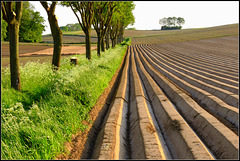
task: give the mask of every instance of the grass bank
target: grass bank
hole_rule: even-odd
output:
[[[103,53],[99,59],[95,51],[92,52],[92,61],[88,61],[84,55],[77,55],[79,65],[75,66],[70,64],[69,58],[62,59],[60,70],[56,72],[52,72],[50,63],[46,63],[28,62],[25,66],[20,68],[22,92],[15,91],[10,86],[10,72],[9,68],[2,69],[1,90],[2,95],[1,110],[1,124],[2,128],[1,147],[1,159],[54,159],[54,157],[63,152],[64,146],[64,142],[70,141],[72,135],[78,131],[84,131],[87,127],[81,123],[85,120],[89,120],[88,113],[94,105],[99,97],[110,81],[112,77],[120,65],[127,48],[127,42],[121,45],[117,45],[115,49],[110,49]]]

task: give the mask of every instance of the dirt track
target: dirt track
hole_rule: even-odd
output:
[[[218,45],[213,38],[211,46],[207,40],[199,40],[195,42],[176,43],[172,44],[140,45],[129,46],[125,59],[118,85],[111,99],[108,99],[90,131],[84,148],[81,155],[81,159],[237,159],[239,148],[238,125],[238,116],[239,112],[238,107],[238,64],[236,43],[229,43],[232,47],[229,51],[224,49],[228,46],[226,42],[232,41],[230,38],[223,41],[218,38]],[[192,47],[183,47],[184,45]]]

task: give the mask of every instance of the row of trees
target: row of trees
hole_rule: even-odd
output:
[[[159,24],[162,25],[161,30],[177,29],[181,29],[182,28],[181,24],[182,26],[185,22],[184,18],[178,17],[167,17],[169,18],[163,17],[165,18],[160,19]]]
[[[132,11],[135,6],[132,1],[115,2],[101,1],[90,2],[82,1],[75,1],[71,2],[61,1],[61,5],[65,6],[70,7],[77,18],[80,26],[83,31],[84,31],[86,39],[86,58],[91,60],[91,26],[93,26],[97,33],[98,38],[97,53],[100,58],[101,52],[105,50],[105,41],[107,50],[109,47],[109,37],[112,41],[112,47],[115,47],[116,43],[120,43],[123,41],[124,29],[129,25],[133,25],[135,20]],[[16,2],[9,1],[11,2],[1,2],[1,6],[3,19],[7,22],[9,34],[10,58],[11,82],[11,87],[17,90],[21,91],[20,81],[19,62],[19,28],[21,23],[21,19],[24,14],[23,3],[22,1]],[[54,45],[52,64],[54,70],[56,70],[60,67],[60,63],[62,44],[62,32],[58,24],[57,17],[55,14],[55,10],[57,3],[56,1],[49,2],[45,1],[40,1],[41,5],[43,6],[47,13],[51,31],[53,37]],[[38,15],[39,11],[35,14]],[[33,19],[34,15],[30,18]],[[35,25],[34,23],[31,25]]]
[[[98,39],[97,48],[97,52],[98,56],[101,56],[101,51],[105,52],[105,42],[106,44],[106,49],[110,48],[109,47],[109,39],[113,40],[112,41],[112,47],[115,47],[116,44],[122,42],[123,40],[124,29],[129,25],[133,25],[135,21],[132,11],[135,6],[132,1],[122,2],[97,1],[93,2],[87,2],[83,1],[79,2],[75,1],[76,2],[71,2],[61,1],[61,5],[65,6],[70,7],[77,18],[80,25],[85,34],[86,40],[85,39],[86,45],[86,58],[91,60],[91,27],[93,26],[97,34]]]

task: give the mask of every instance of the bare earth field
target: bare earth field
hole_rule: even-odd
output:
[[[65,143],[66,152],[56,157],[56,159],[155,159],[199,159],[203,160],[208,159],[239,159],[239,41],[238,24],[203,29],[189,30],[184,31],[179,30],[159,35],[150,35],[146,37],[132,36],[132,45],[129,46],[120,68],[115,74],[108,86],[102,94],[89,114],[91,122],[84,122],[89,128],[84,132],[80,132],[72,136],[72,140]],[[37,55],[46,56],[53,50],[49,47],[39,47],[38,51],[29,51],[20,53],[20,59],[33,57]],[[62,54],[67,54],[76,53],[81,54],[80,48],[65,46]],[[7,58],[6,51],[3,47],[6,56],[2,55],[2,59]]]
[[[138,38],[132,40],[133,44],[128,49],[122,67],[117,76],[115,75],[112,81],[98,101],[96,105],[90,113],[90,116],[93,123],[85,122],[89,125],[89,129],[82,133],[74,135],[71,142],[66,143],[66,153],[57,157],[57,159],[238,159],[239,145],[239,137],[238,133],[239,127],[239,93],[239,52],[238,35],[228,36],[217,36],[225,33],[217,31],[209,30],[208,34],[203,32],[203,36],[199,38],[200,33],[194,33],[192,35],[176,36],[173,42],[173,37],[162,43],[154,37],[147,39],[148,43],[146,44]],[[204,36],[213,38],[203,39]]]
[[[73,43],[84,44],[85,42],[85,36],[83,35],[63,35],[62,39],[63,43],[65,43],[66,45],[66,43],[70,44]],[[42,36],[42,42],[53,43],[53,39],[52,36]],[[91,37],[91,43],[97,43],[97,37]]]
[[[193,159],[234,159],[238,158],[239,145],[238,128],[238,116],[239,112],[238,107],[238,66],[238,37],[221,37],[211,39],[169,44],[141,45],[134,45],[129,47],[119,84],[114,96],[111,101],[104,105],[106,114],[101,116],[103,121],[98,124],[90,134],[82,153],[81,158],[86,159]]]
[[[53,53],[53,46],[35,45],[20,45],[19,47],[20,65],[24,65],[26,62],[31,61],[47,62],[51,62]],[[60,54],[64,57],[65,56],[80,54],[85,54],[85,52],[86,50],[84,45],[76,46],[64,45],[62,48],[62,54]],[[10,61],[9,58],[9,47],[8,43],[3,43],[5,44],[2,44],[1,56],[2,62],[2,67],[5,67],[9,66]],[[96,46],[92,46],[92,50],[96,50]]]

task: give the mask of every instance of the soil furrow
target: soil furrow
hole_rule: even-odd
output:
[[[138,122],[141,135],[142,134],[144,150],[145,158],[143,159],[166,159],[166,157],[164,153],[163,152],[164,147],[164,143],[161,143],[157,133],[158,133],[156,126],[154,119],[155,118],[151,116],[149,109],[151,106],[147,97],[144,93],[144,86],[143,86],[138,74],[134,57],[134,55],[131,51],[131,68],[133,88],[133,92],[130,99],[131,99],[131,109],[133,109],[132,115],[138,116]],[[139,159],[143,158],[138,155],[133,156],[132,154],[132,159]],[[137,152],[138,147],[134,147],[135,144],[133,142],[132,149],[136,149]],[[130,130],[130,134],[131,136],[131,132]],[[137,136],[133,136],[131,137],[135,137]]]
[[[162,75],[155,69],[155,67],[150,65],[146,59],[141,56],[143,64],[152,77],[154,77],[155,82],[160,86],[172,101],[178,109],[194,130],[198,134],[208,147],[212,151],[216,157],[220,159],[233,158],[238,158],[238,136],[220,122],[206,111],[202,108],[193,100],[186,94],[180,90],[174,85],[171,83]]]
[[[238,85],[239,85],[237,81],[234,81],[229,79],[223,78],[213,74],[206,72],[204,72],[198,69],[191,67],[188,66],[190,65],[185,65],[175,58],[175,61],[173,58],[171,59],[168,57],[164,55],[164,53],[158,51],[158,50],[151,48],[150,48],[146,46],[142,46],[142,48],[150,52],[155,52],[161,60],[162,59],[164,62],[168,62],[175,65],[176,66],[182,69],[189,70],[187,71],[193,73],[193,77],[194,76],[198,78],[202,78],[202,80],[208,79],[210,83],[216,85],[220,84],[226,86],[225,88],[232,88],[233,91],[237,89],[238,91]]]
[[[164,45],[175,51],[183,51],[185,55],[190,56],[194,56],[192,57],[196,58],[202,62],[207,63],[211,63],[211,65],[216,66],[221,66],[224,68],[229,69],[229,71],[234,71],[238,70],[238,62],[237,62],[232,58],[228,58],[232,55],[233,57],[237,57],[231,54],[233,53],[226,53],[223,55],[220,54],[221,51],[219,49],[218,55],[211,53],[211,50],[208,49],[204,51],[202,51],[196,47],[190,47],[191,45],[184,43],[175,43],[173,44],[168,44]],[[191,55],[193,54],[191,53],[196,53],[197,50],[198,54]],[[237,51],[234,52],[237,54]]]
[[[201,89],[212,94],[231,106],[238,108],[238,95],[220,88],[210,85],[204,82],[194,78],[182,72],[178,71],[162,62],[158,60],[154,53],[143,52],[146,54],[155,62],[158,64],[158,68],[165,76],[169,77],[172,81],[178,83],[176,82],[182,81],[186,82],[185,85],[188,84],[194,87],[200,88]],[[191,93],[190,91],[189,93]]]
[[[171,73],[166,72],[165,71],[165,69],[162,69],[159,65],[152,61],[144,51],[142,51],[142,52],[149,63],[155,67],[160,73],[165,72],[165,74],[165,78],[166,77],[173,82],[175,82],[177,85],[178,86],[183,89],[191,95],[191,97],[201,103],[203,107],[204,106],[206,107],[211,111],[219,115],[224,118],[238,128],[238,117],[239,111],[235,107],[231,106],[228,105],[218,98],[203,90],[197,87],[193,86],[185,81],[181,79],[180,79]]]
[[[234,69],[235,68],[238,68],[238,62],[237,62],[233,59],[235,58],[238,51],[237,47],[236,49],[231,52],[228,51],[230,50],[226,48],[228,47],[222,47],[225,45],[219,44],[218,45],[218,46],[209,45],[207,46],[204,44],[200,43],[200,41],[191,42],[183,43],[180,45],[178,45],[178,47],[187,48],[192,51],[195,50],[200,51],[201,55],[198,55],[198,57],[205,59],[208,61],[212,61],[215,62],[215,61],[222,64],[227,64],[231,66],[228,66],[232,68],[231,64],[235,65]]]
[[[160,53],[155,51],[151,51],[147,48],[142,47],[142,49],[151,54],[151,53],[155,53],[154,54],[158,60],[171,67],[178,70],[179,71],[183,72],[183,73],[188,75],[195,79],[203,81],[203,82],[226,90],[233,93],[238,94],[238,87],[231,86],[231,85],[220,82],[214,79],[209,78],[201,75],[196,72],[189,71],[187,67],[181,67],[177,65],[177,62],[172,62],[163,58],[165,57]]]
[[[154,81],[144,68],[139,59],[136,53],[136,57],[138,64],[139,68],[139,72],[142,78],[147,90],[147,92],[151,101],[152,107],[153,112],[158,123],[163,132],[165,139],[173,157],[173,158],[177,159],[213,159],[213,157],[206,148],[199,138],[195,134],[181,116],[175,109],[172,104],[161,90]]]
[[[212,70],[216,73],[218,73],[224,77],[232,79],[238,81],[238,71],[233,72],[232,70],[229,70],[220,66],[213,66],[211,63],[207,62],[205,63],[194,57],[193,55],[198,54],[194,52],[193,51],[192,55],[186,55],[186,53],[181,51],[182,50],[176,50],[176,51],[171,48],[161,47],[163,46],[155,45],[163,52],[165,52],[169,54],[173,55],[177,57],[183,61],[188,62],[188,63],[196,65],[203,68],[203,69],[212,71]],[[152,45],[153,48],[156,46]],[[207,66],[208,68],[205,67]]]
[[[180,44],[133,45],[128,47],[124,63],[119,74],[115,87],[109,95],[108,102],[104,105],[102,110],[96,120],[84,149],[82,153],[81,159],[99,159],[103,160],[136,159],[198,159],[202,160],[219,159],[238,159],[239,146],[238,125],[239,114],[238,103],[238,74],[233,64],[237,64],[237,62],[231,58],[235,56],[234,49],[229,58],[224,54],[225,50],[218,54],[216,53],[218,45],[213,43],[201,42],[196,41],[195,46],[193,42],[185,42],[183,46],[193,47],[191,50],[183,50]],[[195,48],[198,54],[192,52]],[[170,47],[176,47],[171,51]],[[183,51],[189,51],[184,55]],[[204,48],[209,46],[209,50]]]

